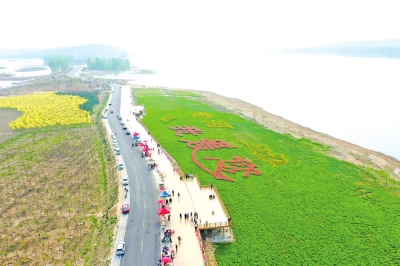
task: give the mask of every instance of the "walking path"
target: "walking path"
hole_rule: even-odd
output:
[[[227,222],[228,220],[218,199],[209,199],[209,194],[215,194],[211,187],[207,189],[200,189],[197,179],[190,178],[185,180],[180,180],[179,175],[175,172],[171,163],[163,153],[157,154],[158,147],[156,142],[141,124],[137,122],[133,113],[131,91],[129,87],[123,86],[121,90],[121,115],[128,128],[132,133],[136,131],[140,134],[142,141],[147,140],[150,148],[155,150],[152,157],[156,162],[159,170],[166,175],[164,183],[168,193],[174,191],[174,196],[172,196],[172,203],[169,205],[171,209],[171,220],[166,224],[176,232],[172,236],[172,243],[169,248],[175,250],[175,244],[178,248],[173,266],[188,265],[199,266],[204,264],[203,257],[196,234],[194,226],[190,221],[190,219],[185,221],[184,217],[184,213],[198,213],[199,221],[201,223]],[[162,182],[157,170],[153,170],[153,174],[156,182]],[[178,243],[177,236],[182,238],[181,243]],[[140,150],[137,146],[135,148],[139,154]],[[183,214],[181,220],[179,214]]]

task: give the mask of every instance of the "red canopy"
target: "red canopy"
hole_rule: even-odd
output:
[[[133,134],[135,136],[141,135],[139,133],[135,131]]]
[[[163,263],[168,263],[172,262],[172,259],[169,257],[162,257],[161,260]]]
[[[152,150],[150,148],[146,147],[142,150],[145,151],[147,151]]]
[[[140,143],[139,146],[148,146],[146,144],[142,143]]]
[[[161,215],[170,214],[170,209],[167,207],[163,207],[162,209],[161,207],[158,211],[158,215]]]
[[[162,204],[160,203],[165,203],[165,200],[164,199],[160,199],[156,202],[158,203]]]

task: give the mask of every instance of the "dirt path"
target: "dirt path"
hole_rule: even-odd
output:
[[[205,97],[202,100],[220,110],[227,109],[232,112],[237,113],[249,119],[255,119],[258,123],[263,125],[267,128],[280,133],[287,133],[297,138],[303,137],[330,147],[329,154],[336,158],[360,165],[364,165],[374,166],[375,168],[387,170],[394,179],[400,180],[400,162],[394,158],[381,153],[364,148],[356,145],[313,130],[292,122],[283,118],[265,111],[257,106],[251,104],[238,99],[225,97],[211,92],[203,91],[191,91]]]

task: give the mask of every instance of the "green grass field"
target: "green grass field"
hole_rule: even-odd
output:
[[[215,184],[232,219],[235,238],[235,243],[218,244],[215,254],[219,265],[400,265],[400,210],[399,183],[388,179],[385,172],[371,169],[363,170],[357,166],[326,155],[327,147],[310,141],[276,133],[234,114],[218,112],[211,107],[193,99],[172,96],[164,97],[136,95],[138,104],[144,104],[148,115],[142,120],[158,141],[177,161],[184,172],[198,174],[201,184]],[[198,141],[202,139],[222,140],[236,147],[235,149],[200,150],[197,154],[197,160],[209,169],[216,170],[216,160],[204,160],[205,156],[228,160],[235,156],[247,159],[257,165],[261,175],[250,174],[246,179],[243,172],[232,173],[222,172],[236,182],[217,180],[197,166],[191,158],[193,150],[179,139]],[[186,134],[179,137],[168,126],[194,126],[205,132],[197,136]],[[229,124],[232,128],[214,128],[206,125],[213,125],[212,120]],[[166,123],[160,119],[167,116],[177,118]],[[192,117],[197,112],[202,112],[204,116]],[[288,164],[279,164],[283,158],[287,160]],[[203,113],[209,113],[213,117],[206,117]]]

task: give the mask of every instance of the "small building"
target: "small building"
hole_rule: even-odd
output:
[[[133,108],[133,113],[137,116],[144,116],[146,113],[144,106],[145,105],[141,105],[139,106],[135,106],[131,107]]]

